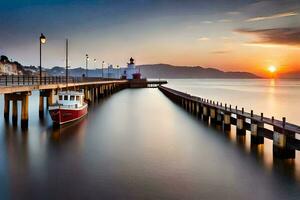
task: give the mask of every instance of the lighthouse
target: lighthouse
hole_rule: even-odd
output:
[[[127,67],[130,69],[135,69],[135,65],[134,60],[131,56],[130,61],[131,62],[127,63]]]
[[[122,79],[139,79],[141,78],[141,74],[137,71],[135,64],[135,60],[131,57],[128,63],[127,64],[127,68],[124,68],[122,73],[121,76]]]

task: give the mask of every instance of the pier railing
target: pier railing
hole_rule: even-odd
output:
[[[0,86],[13,86],[32,85],[40,85],[55,84],[66,83],[67,80],[65,76],[45,76],[40,78],[39,76],[18,75],[17,75],[0,75]],[[70,83],[89,82],[93,81],[110,80],[115,80],[113,79],[106,78],[90,77],[68,77],[68,82]]]
[[[243,108],[239,110],[237,106],[233,107],[230,105],[195,96],[172,89],[167,87],[159,86],[159,88],[165,95],[178,104],[183,107],[189,112],[195,115],[204,121],[209,122],[212,124],[218,124],[222,126],[224,130],[230,130],[231,125],[236,125],[236,133],[239,135],[245,135],[247,130],[251,132],[251,144],[264,144],[264,137],[273,140],[273,151],[276,157],[285,158],[295,158],[295,149],[300,151],[300,141],[299,137],[300,131],[300,126],[287,122],[284,116],[281,121],[272,117],[270,118],[263,115],[263,113],[255,114],[252,109],[251,112],[246,112]]]
[[[192,101],[201,103],[209,107],[213,107],[225,113],[225,112],[229,112],[233,114],[245,117],[245,118],[253,120],[277,127],[293,132],[298,133],[300,134],[300,126],[286,122],[286,118],[284,117],[283,116],[282,120],[278,120],[273,117],[269,118],[270,117],[265,117],[262,112],[260,115],[258,115],[253,113],[252,109],[250,113],[245,111],[244,108],[240,109],[236,106],[233,109],[232,105],[223,104],[215,101],[195,96],[185,93],[169,88],[161,86],[161,88],[177,95],[181,97]]]

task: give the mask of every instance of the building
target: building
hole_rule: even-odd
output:
[[[108,67],[104,72],[103,76],[106,78],[112,78],[121,79],[119,78],[126,79],[138,79],[140,78],[140,74],[136,68],[134,61],[134,60],[131,56],[129,63],[127,63],[127,67],[123,67],[119,68],[120,67],[114,68],[113,69],[113,65],[109,65]]]
[[[19,73],[17,67],[17,65],[15,63],[11,62],[0,61],[0,75],[18,75]]]

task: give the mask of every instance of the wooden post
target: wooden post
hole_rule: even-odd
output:
[[[50,90],[48,95],[47,98],[47,106],[50,107],[48,106],[53,104],[54,95],[54,91],[52,90]]]
[[[4,117],[7,122],[9,119],[10,104],[10,102],[8,94],[4,94]]]
[[[206,122],[210,121],[209,120],[209,114],[208,107],[207,106],[203,106],[203,120]]]
[[[210,120],[211,124],[215,124],[216,120],[216,109],[214,108],[210,108]]]
[[[243,116],[237,115],[237,120],[236,129],[237,127],[236,131],[238,135],[244,135],[246,134],[245,123],[245,118]]]
[[[13,109],[12,118],[13,124],[17,124],[18,114],[18,104],[17,100],[13,100]]]
[[[44,117],[44,98],[40,93],[39,100],[39,117],[42,118]]]
[[[95,100],[98,100],[99,99],[98,88],[99,87],[96,87],[94,88],[95,92]]]
[[[290,139],[295,137],[295,133],[291,133],[285,130],[284,128],[280,127],[274,127],[273,140],[273,156],[274,158],[283,159],[294,159],[295,157],[295,149],[293,149],[290,147],[288,145]]]
[[[216,123],[216,124],[221,125],[222,125],[223,117],[222,112],[221,114],[221,110],[217,109]]]
[[[229,131],[231,128],[231,114],[229,113],[224,113],[223,125],[224,131]]]
[[[251,145],[258,144],[264,144],[264,136],[259,135],[260,130],[264,128],[264,123],[255,121],[253,120],[251,120]]]
[[[200,103],[198,101],[196,104],[196,117],[199,118],[200,108]]]
[[[27,94],[23,95],[22,101],[22,105],[21,120],[21,127],[23,128],[27,128],[28,126],[28,105],[29,107],[28,100],[29,98]]]
[[[98,86],[97,88],[98,92],[97,91],[98,95],[98,99],[102,98],[101,97],[101,87]]]

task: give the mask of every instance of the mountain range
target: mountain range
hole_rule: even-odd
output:
[[[157,78],[180,79],[207,78],[242,78],[246,79],[261,78],[254,74],[246,72],[226,72],[213,68],[205,68],[198,66],[194,67],[184,66],[176,66],[165,64],[149,64],[147,65],[140,65],[136,66],[137,70],[141,70],[140,71],[143,77],[150,78]],[[65,68],[56,66],[50,69],[45,69],[49,75],[57,76],[58,75],[65,75]],[[81,68],[70,68],[69,71],[70,76],[80,76],[85,73],[85,69]],[[88,71],[89,76],[101,76],[103,70],[99,69],[93,69]],[[105,71],[108,69],[104,69]]]
[[[141,65],[136,67],[141,70],[141,72],[143,76],[150,78],[174,78],[179,79],[181,78],[186,79],[191,78],[189,79],[198,78],[242,78],[246,79],[250,78],[260,78],[260,77],[254,74],[246,72],[226,72],[219,70],[215,68],[206,68],[198,66],[193,67],[185,66],[176,66],[165,64],[150,64],[146,65]]]

